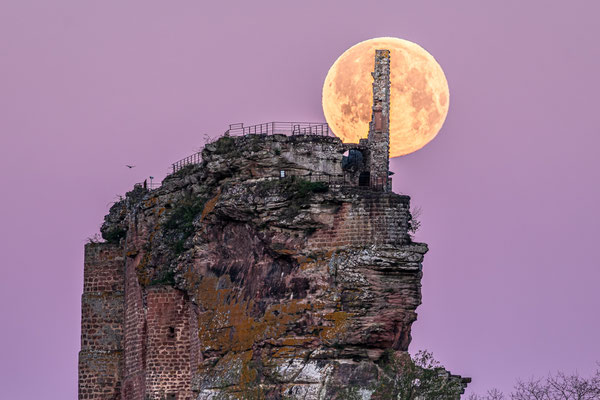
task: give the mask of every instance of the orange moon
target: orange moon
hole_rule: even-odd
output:
[[[367,138],[372,109],[372,72],[374,68],[375,49],[390,49],[390,157],[402,156],[419,150],[434,138],[442,127],[448,112],[449,102],[449,88],[444,72],[432,55],[415,43],[398,38],[382,37],[360,42],[347,50],[337,59],[328,72],[323,86],[322,103],[326,120],[335,134],[345,142],[358,143],[359,138]]]

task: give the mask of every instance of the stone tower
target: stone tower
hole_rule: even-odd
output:
[[[81,303],[81,350],[79,354],[79,399],[119,399],[121,391],[121,380],[123,344],[124,293],[124,252],[122,247],[116,244],[106,243],[90,243],[85,246],[84,282],[83,293]]]
[[[385,191],[391,191],[391,180],[389,177],[389,122],[390,100],[390,50],[376,50],[373,77],[373,98],[372,117],[369,125],[368,142],[370,165],[369,164],[370,174],[371,186],[382,188]]]

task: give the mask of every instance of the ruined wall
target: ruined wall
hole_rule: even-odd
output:
[[[344,144],[335,137],[266,135],[226,136],[204,146],[201,164],[188,166],[167,177],[159,189],[150,191],[138,185],[111,208],[100,231],[108,243],[87,245],[82,304],[82,349],[80,353],[79,399],[159,400],[309,399],[379,399],[388,389],[385,378],[396,355],[406,355],[421,295],[422,260],[428,249],[425,244],[413,243],[408,233],[411,226],[410,197],[392,193],[389,173],[389,50],[377,50],[373,75],[373,112],[368,137],[357,144]],[[435,373],[456,381],[462,379],[441,369]]]
[[[190,383],[198,365],[199,348],[197,329],[197,317],[194,305],[188,299],[185,293],[170,286],[156,286],[147,289],[147,349],[146,390],[147,398],[160,400],[164,399],[193,400]]]
[[[408,197],[343,187],[319,185],[295,178],[264,180],[284,169],[300,177],[322,172],[339,173],[344,146],[336,139],[321,137],[231,137],[205,147],[203,164],[168,178],[160,189],[150,192],[138,188],[113,207],[102,229],[110,237],[120,237],[126,255],[124,277],[124,319],[123,400],[215,398],[314,398],[330,391],[329,399],[335,397],[343,377],[368,360],[377,360],[386,348],[406,350],[420,297],[420,261],[427,248],[411,245],[407,232],[410,217]],[[193,212],[191,220],[177,219]],[[126,231],[125,237],[111,233]],[[386,304],[397,305],[388,311]]]
[[[370,154],[369,167],[371,176],[371,180],[377,184],[381,182],[386,190],[391,191],[391,185],[388,178],[389,166],[389,123],[390,101],[390,54],[389,50],[376,50],[375,59],[375,68],[372,74],[373,78],[373,107],[372,118],[369,127],[368,142]]]
[[[123,400],[145,400],[146,388],[145,374],[146,360],[146,333],[147,329],[145,317],[145,312],[141,286],[136,273],[136,269],[142,259],[142,254],[133,252],[128,252],[128,256],[126,261],[125,280],[125,293],[124,306],[125,310],[124,325],[125,336],[124,341],[123,391]]]
[[[84,265],[84,288],[82,298],[81,337],[81,350],[79,354],[79,399],[120,399],[123,338],[123,269],[124,265],[123,248],[118,245],[106,243],[90,243],[85,246]]]
[[[344,203],[336,213],[331,226],[315,232],[308,240],[308,246],[316,249],[333,248],[347,246],[365,246],[373,244],[379,245],[386,244],[396,244],[409,241],[408,231],[410,218],[409,203],[410,197],[384,193],[364,192],[357,192],[355,201]]]
[[[193,165],[166,178],[160,189],[150,191],[137,187],[111,209],[101,230],[106,237],[119,239],[119,250],[124,286],[120,301],[101,303],[112,309],[124,311],[121,400],[141,400],[322,399],[348,399],[348,388],[365,399],[376,398],[385,352],[405,352],[410,342],[410,333],[421,298],[422,261],[428,246],[412,242],[408,233],[410,225],[409,196],[353,187],[315,183],[297,177],[325,171],[337,172],[345,146],[336,139],[324,137],[246,137],[224,137],[204,148],[202,165]],[[89,281],[105,289],[121,290],[105,278]],[[272,179],[281,169],[294,172],[295,177]],[[98,375],[85,374],[85,363],[80,384]],[[319,161],[310,165],[308,151]]]

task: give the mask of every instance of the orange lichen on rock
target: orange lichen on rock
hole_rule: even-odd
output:
[[[331,325],[323,328],[320,335],[325,340],[329,341],[341,339],[343,335],[347,332],[349,326],[349,322],[350,314],[346,312],[342,311],[337,311],[324,315],[324,317],[326,320],[330,321]]]
[[[219,188],[215,196],[206,202],[201,214],[201,221],[211,212],[213,211],[219,199],[221,193],[221,189]]]
[[[367,394],[375,378],[362,372],[376,370],[381,355],[387,350],[406,351],[420,298],[421,261],[428,247],[411,242],[407,231],[410,222],[409,197],[392,193],[303,180],[321,166],[335,177],[342,173],[342,155],[348,148],[332,137],[248,135],[206,145],[200,164],[169,176],[161,188],[150,191],[137,188],[111,208],[102,230],[115,242],[86,246],[85,282],[82,315],[81,387],[89,400],[104,400],[99,381],[109,382],[112,397],[125,400],[178,398],[183,400],[290,399],[344,398],[338,387],[350,381]],[[108,351],[111,360],[100,365]]]

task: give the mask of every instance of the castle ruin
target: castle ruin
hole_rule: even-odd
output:
[[[411,329],[421,297],[422,260],[428,245],[411,241],[410,197],[393,193],[389,171],[389,50],[376,50],[373,78],[373,110],[367,138],[356,144],[344,144],[319,124],[289,124],[287,136],[278,132],[282,125],[271,123],[253,127],[231,126],[226,135],[206,145],[201,154],[174,164],[173,171],[158,189],[150,190],[138,185],[111,208],[101,229],[105,242],[86,244],[85,253],[81,343],[79,358],[79,400],[101,400],[345,399],[355,395],[366,400],[378,395],[377,383],[388,352],[406,352],[411,339]],[[439,372],[450,380],[461,380],[444,370]]]

